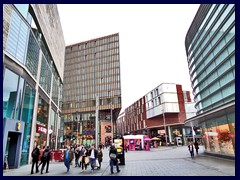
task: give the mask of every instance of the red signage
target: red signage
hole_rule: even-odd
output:
[[[47,134],[47,128],[38,124],[37,123],[36,131],[37,133],[42,134]]]

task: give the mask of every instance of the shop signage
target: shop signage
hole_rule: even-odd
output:
[[[18,132],[21,128],[21,124],[22,123],[18,122],[16,124],[16,129]]]
[[[40,134],[47,134],[47,129],[45,127],[38,124],[37,125],[36,132]]]
[[[216,132],[205,132],[205,135],[208,136],[218,136],[218,133]]]

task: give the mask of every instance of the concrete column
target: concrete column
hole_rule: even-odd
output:
[[[170,127],[171,126],[167,126],[169,138],[169,142],[171,143],[172,141],[172,137]]]
[[[47,138],[47,146],[49,145],[49,141],[50,139],[49,140],[50,136],[49,131],[51,123],[51,111],[52,107],[51,109],[52,104],[51,106],[52,97],[52,93],[53,81],[53,75],[52,73],[51,81],[50,96],[49,103],[48,101],[49,105],[49,108],[48,121]]]
[[[39,60],[37,72],[37,82],[35,86],[35,91],[36,91],[35,95],[34,106],[32,122],[31,134],[30,141],[28,159],[28,163],[30,164],[32,159],[31,154],[31,153],[34,148],[34,144],[36,132],[36,128],[37,114],[38,107],[39,93],[38,94],[39,83],[41,67],[42,59],[42,51],[39,51]]]

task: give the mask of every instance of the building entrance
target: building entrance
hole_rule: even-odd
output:
[[[8,168],[11,169],[15,168],[15,163],[19,164],[17,163],[18,159],[17,156],[18,158],[20,151],[19,153],[19,148],[17,148],[18,144],[18,142],[20,139],[21,134],[19,133],[14,132],[10,132],[8,133],[7,144],[5,154],[5,158],[7,161],[6,163],[8,164]]]
[[[3,131],[3,167],[8,165],[8,168],[18,168],[20,165],[21,156],[22,152],[22,147],[23,137],[25,122],[17,120],[6,118],[4,118]]]

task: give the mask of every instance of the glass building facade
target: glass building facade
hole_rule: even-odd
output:
[[[80,143],[85,145],[89,145],[95,143],[95,126],[96,98],[98,95],[99,103],[99,133],[100,131],[100,127],[106,122],[110,122],[112,117],[114,124],[121,109],[121,92],[120,69],[119,42],[119,33],[107,36],[67,46],[65,56],[64,82],[63,111],[64,115],[63,120],[64,128],[63,132],[64,136],[64,144]],[[105,135],[101,133],[99,135],[99,142],[105,143],[105,138],[113,134],[110,133]],[[112,115],[110,114],[112,109]]]
[[[225,155],[231,157],[235,157],[235,4],[209,4],[207,5],[200,5],[199,9],[187,33],[185,43],[189,69],[197,112],[197,116],[186,121],[187,125],[199,127],[203,138],[206,152],[219,155]]]
[[[63,70],[59,69],[57,65],[56,56],[51,52],[48,38],[43,35],[46,33],[46,26],[42,27],[44,18],[47,24],[47,19],[51,18],[47,13],[43,14],[44,8],[49,9],[49,13],[53,13],[57,12],[57,6],[53,5],[5,4],[3,6],[3,121],[8,121],[8,119],[16,120],[20,122],[25,122],[21,151],[15,156],[21,156],[20,165],[28,164],[31,160],[31,151],[37,144],[42,146],[50,145],[52,149],[56,149],[60,144],[58,132],[60,128],[61,104],[63,78],[61,76]],[[3,142],[6,146],[3,156],[8,157],[8,153],[13,145],[11,138],[8,134],[4,134],[8,140]],[[63,44],[59,51],[65,51],[63,34],[59,32],[58,36],[52,36],[50,41],[59,41]],[[61,25],[57,24],[55,28],[48,28],[49,32],[53,31],[55,33],[61,29]],[[55,20],[59,20],[58,14],[55,14]],[[39,130],[39,126],[45,129],[44,132]],[[64,56],[59,58],[64,62]],[[52,133],[48,133],[51,128]],[[53,137],[56,139],[51,139]]]

